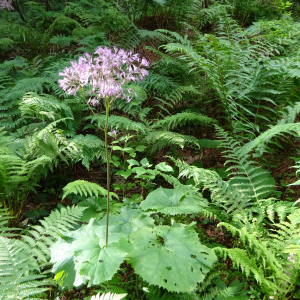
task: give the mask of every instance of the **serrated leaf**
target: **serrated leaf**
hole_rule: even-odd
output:
[[[139,209],[131,209],[126,206],[122,206],[120,215],[109,215],[109,242],[117,242],[123,237],[128,238],[132,231],[136,231],[140,228],[147,227],[153,227],[154,223],[154,219],[150,217],[144,212]],[[103,238],[105,241],[106,225],[106,216],[98,222],[98,227],[94,231],[96,235],[100,237],[100,246],[104,246]]]
[[[130,248],[131,245],[125,239],[121,239],[118,243],[111,243],[106,247],[100,248],[99,243],[99,239],[96,235],[92,234],[91,235],[82,237],[82,240],[78,241],[81,245],[75,249],[75,267],[79,272],[80,274],[85,276],[89,279],[89,283],[93,285],[97,285],[111,279],[118,270],[125,257],[131,249]]]
[[[155,210],[159,212],[171,215],[182,214],[189,214],[194,213],[201,212],[203,208],[207,205],[207,201],[203,198],[192,196],[187,194],[183,191],[177,188],[175,189],[168,189],[160,187],[159,188],[150,193],[144,201],[139,206],[144,210],[149,210],[147,209]]]
[[[165,288],[169,291],[190,293],[196,288],[197,284],[205,279],[205,274],[210,271],[213,264],[216,260],[216,257],[212,250],[201,244],[199,241],[197,233],[192,229],[180,224],[177,224],[172,227],[164,226],[158,226],[152,229],[146,227],[134,232],[130,236],[130,240],[135,250],[130,255],[128,261],[142,278],[151,284],[160,286]]]
[[[63,271],[65,272],[59,274],[60,280],[63,287],[71,288],[73,285],[78,286],[88,282],[92,285],[97,285],[108,280],[110,280],[117,271],[125,256],[131,250],[131,246],[126,239],[121,239],[118,243],[109,241],[108,247],[100,247],[100,239],[94,232],[97,227],[94,223],[94,219],[91,219],[89,223],[78,230],[68,233],[68,237],[72,239],[72,242],[66,242],[65,240],[61,239],[51,247],[52,258],[51,262],[54,262],[53,272],[58,273]],[[105,245],[105,241],[101,243]]]

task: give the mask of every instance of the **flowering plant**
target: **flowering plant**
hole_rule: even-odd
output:
[[[0,9],[3,9],[14,10],[13,6],[12,5],[12,0],[0,0]]]
[[[107,209],[106,232],[106,247],[108,243],[109,205],[110,179],[109,150],[108,149],[108,119],[110,106],[115,99],[120,98],[124,98],[127,102],[131,102],[132,96],[136,96],[135,92],[129,88],[124,88],[124,84],[133,81],[141,80],[148,75],[148,71],[142,67],[149,67],[149,62],[144,58],[140,59],[139,54],[135,54],[131,51],[127,51],[114,47],[113,50],[106,47],[98,47],[93,55],[86,53],[76,62],[71,62],[71,66],[64,69],[59,75],[65,77],[59,81],[59,85],[66,93],[75,95],[79,92],[87,103],[91,111],[98,119],[103,128],[105,136],[105,144],[107,167]],[[106,111],[106,121],[104,125],[97,116],[91,106],[99,106],[100,100],[104,100]],[[89,87],[89,94],[93,96],[87,100],[83,92],[83,87]]]
[[[95,57],[92,56],[87,53],[76,62],[71,62],[71,67],[65,68],[63,72],[58,74],[65,77],[59,81],[60,87],[68,94],[76,94],[80,89],[86,86],[91,87],[90,93],[95,96],[88,101],[92,106],[98,105],[100,99],[110,98],[110,102],[117,98],[125,98],[129,103],[133,94],[132,89],[123,89],[123,85],[130,81],[135,81],[143,79],[148,73],[148,71],[142,67],[149,67],[149,62],[143,57],[139,63],[139,54],[134,54],[130,51],[126,51],[122,49],[117,49],[115,46],[113,50],[106,48],[98,47],[94,53]]]

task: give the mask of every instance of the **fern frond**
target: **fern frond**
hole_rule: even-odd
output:
[[[174,104],[175,104],[179,103],[183,98],[183,95],[188,93],[193,94],[195,95],[200,94],[198,90],[195,87],[191,86],[185,86],[181,85],[183,86],[179,86],[168,95],[167,98],[170,101]]]
[[[24,244],[20,241],[12,239],[8,239],[0,236],[0,299],[6,300],[7,299],[41,299],[32,296],[37,295],[48,289],[41,286],[49,285],[49,281],[44,279],[44,276],[39,274],[35,275],[35,271],[40,274],[40,269],[36,260],[27,252]]]
[[[61,152],[65,154],[72,162],[82,161],[82,164],[89,170],[89,165],[92,160],[102,158],[100,159],[105,160],[106,158],[104,141],[97,137],[93,135],[89,135],[82,136],[84,135],[77,135],[70,139],[66,142],[64,147],[61,148]]]
[[[267,206],[266,205],[265,211],[269,219],[274,223],[274,218],[275,212],[279,218],[280,221],[283,222],[288,214],[292,213],[293,207],[293,203],[285,201],[280,201],[276,202]]]
[[[112,129],[124,130],[129,131],[135,131],[142,134],[147,134],[148,132],[148,128],[143,124],[142,123],[133,121],[125,117],[110,115],[108,121],[108,126]],[[86,118],[89,119],[93,122],[99,123],[95,116],[90,116]],[[102,123],[102,125],[105,121],[105,116],[103,115],[98,115],[97,117],[99,118]]]
[[[253,161],[252,162],[247,154],[241,154],[242,148],[238,142],[231,137],[221,128],[216,126],[217,134],[223,139],[222,146],[225,150],[225,157],[227,158],[226,165],[230,164],[231,166],[227,169],[234,177],[230,179],[229,184],[233,186],[237,189],[243,193],[248,195],[250,199],[254,201],[258,204],[269,195],[274,191],[275,180],[271,176],[269,173],[260,167]]]
[[[44,94],[39,95],[33,92],[30,92],[25,95],[20,103],[20,107],[19,108],[23,117],[36,118],[40,120],[44,120],[46,118],[52,121],[69,117],[73,119],[73,115],[71,110],[68,106],[61,102],[55,97],[50,95]]]
[[[230,215],[238,213],[244,214],[246,208],[252,205],[251,200],[248,195],[244,194],[233,186],[227,182],[222,180],[218,174],[214,171],[194,167],[189,165],[182,161],[177,160],[173,160],[173,161],[179,169],[179,178],[183,177],[192,178],[197,186],[210,190],[211,194],[211,199],[214,206],[221,207]]]
[[[178,126],[183,126],[187,124],[192,124],[199,125],[197,124],[208,125],[217,121],[206,116],[190,112],[182,112],[184,113],[179,113],[175,115],[169,116],[162,120],[160,120],[151,127],[154,128],[161,128],[164,130],[172,130]]]
[[[280,118],[277,123],[278,124],[285,124],[294,123],[295,120],[297,116],[300,112],[300,102],[296,102],[295,104],[285,107],[280,113]]]
[[[192,136],[185,135],[181,135],[181,134],[169,131],[155,131],[150,133],[145,137],[143,141],[148,144],[153,144],[151,150],[153,152],[159,150],[163,149],[162,148],[174,145],[178,146],[182,148],[187,144],[193,144],[200,148],[199,140],[196,138]]]
[[[68,195],[72,193],[78,195],[78,194],[91,197],[95,195],[96,195],[98,198],[99,194],[103,196],[107,196],[107,190],[95,183],[88,182],[84,180],[77,180],[75,181],[70,183],[66,185],[63,189],[64,192],[62,198],[63,199]],[[110,193],[111,196],[118,198],[118,196],[114,193]]]
[[[245,250],[237,248],[228,249],[219,247],[215,247],[214,251],[225,259],[228,255],[232,261],[236,266],[241,268],[242,272],[248,276],[252,274],[257,282],[265,289],[269,291],[276,291],[278,288],[277,284],[273,282],[264,276],[264,271],[262,266],[258,266],[254,258],[249,258]],[[282,270],[280,279],[286,278],[286,276]]]
[[[40,265],[48,263],[50,259],[50,253],[49,248],[58,238],[60,232],[66,232],[74,229],[73,225],[75,225],[80,219],[84,210],[86,209],[85,207],[75,206],[77,207],[67,207],[52,211],[49,216],[40,221],[41,225],[33,226],[31,227],[32,229],[28,231],[30,235],[23,235],[22,239],[27,247],[27,250],[30,255],[35,257],[37,262],[39,262]]]
[[[1,208],[1,203],[0,206],[0,236],[3,237],[9,237],[16,236],[19,234],[11,233],[11,231],[22,230],[18,228],[11,228],[7,227],[8,223],[8,220],[15,218],[11,216],[10,215],[5,208]]]
[[[249,154],[252,150],[256,148],[256,152],[260,154],[257,155],[261,156],[266,150],[266,143],[269,143],[273,137],[283,135],[288,133],[293,135],[294,133],[292,132],[296,132],[299,136],[300,134],[300,123],[293,123],[291,124],[278,124],[273,126],[253,140],[249,142],[242,147],[240,151],[240,155],[244,155]]]
[[[73,40],[74,38],[71,36],[65,36],[65,34],[56,34],[58,35],[54,36],[50,39],[50,43],[55,44],[60,48],[62,47],[69,46],[70,46],[70,44]]]

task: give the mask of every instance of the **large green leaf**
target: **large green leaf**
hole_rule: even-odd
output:
[[[193,195],[186,194],[186,192],[178,188],[172,189],[168,189],[160,187],[149,194],[145,200],[141,203],[140,207],[144,210],[150,209],[155,210],[159,212],[172,215],[181,214],[186,214],[197,213],[201,212],[203,208],[207,205],[207,201],[203,198],[198,196],[197,198]]]
[[[95,235],[91,234],[91,236],[86,236],[81,239],[78,246],[75,250],[75,266],[79,273],[88,277],[90,285],[97,285],[111,279],[116,272],[117,272],[127,253],[130,252],[130,244],[125,239],[121,239],[118,243],[110,243],[107,247],[99,248],[99,238]]]
[[[52,261],[54,264],[53,270],[55,273],[59,273],[60,284],[69,288],[73,285],[77,286],[88,282],[92,285],[97,285],[108,280],[110,280],[117,271],[127,253],[130,252],[131,247],[126,239],[122,239],[117,242],[110,241],[107,247],[101,247],[100,244],[104,245],[106,240],[100,242],[100,239],[94,232],[98,227],[92,223],[95,223],[93,218],[88,225],[84,226],[79,230],[73,232],[63,239],[62,239],[51,248],[52,256]]]
[[[158,226],[152,229],[145,227],[137,231],[132,232],[130,236],[130,240],[133,245],[134,249],[127,261],[131,263],[136,273],[140,275],[145,280],[151,284],[157,285],[165,288],[169,291],[182,292],[192,292],[196,287],[198,282],[203,282],[205,275],[211,268],[212,264],[216,261],[216,257],[212,250],[203,245],[199,241],[198,236],[192,228],[180,224],[176,224],[172,227],[164,226]]]
[[[148,214],[138,209],[131,209],[126,206],[122,206],[120,215],[109,215],[109,242],[117,242],[123,237],[128,238],[132,231],[135,231],[141,228],[146,227],[153,227],[154,223],[154,219],[146,215]],[[98,222],[98,225],[94,232],[100,239],[100,247],[104,246],[105,237],[106,229],[106,216]]]

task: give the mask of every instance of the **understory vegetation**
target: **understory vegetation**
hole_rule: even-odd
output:
[[[295,0],[37,0],[0,0],[0,299],[107,300],[127,299],[136,300],[251,300],[266,299],[285,300],[300,299],[300,178],[300,2]]]

